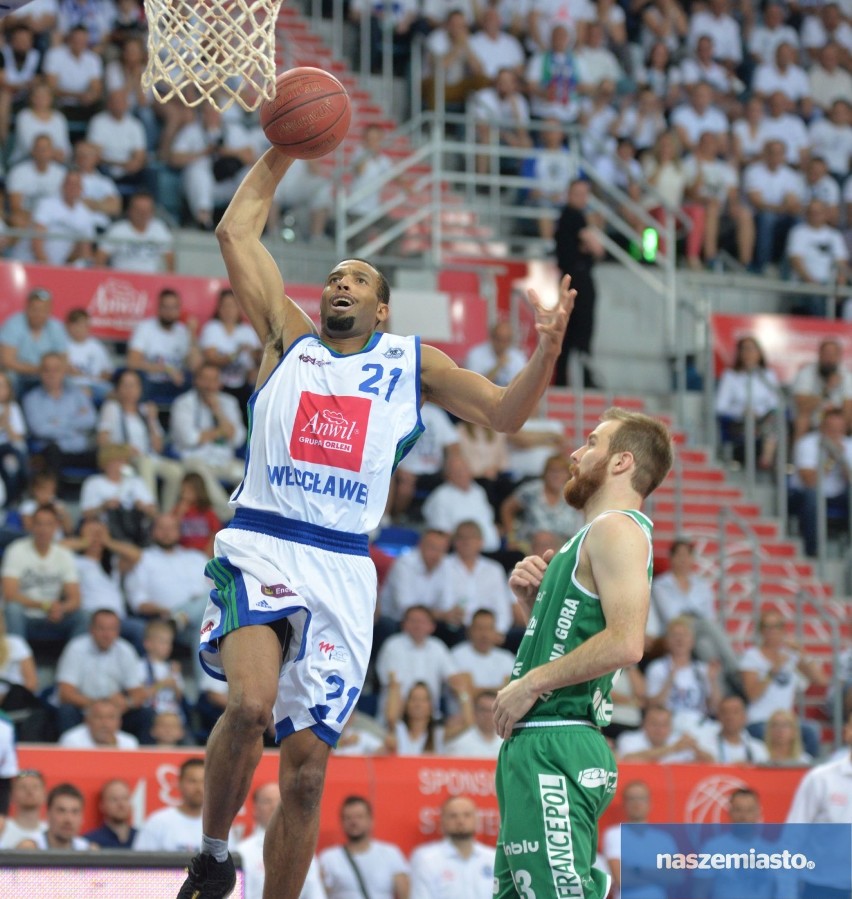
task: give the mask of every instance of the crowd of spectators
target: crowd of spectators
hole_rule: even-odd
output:
[[[227,702],[227,688],[193,663],[198,625],[211,586],[204,573],[214,533],[230,515],[226,491],[241,478],[245,424],[240,410],[254,375],[259,349],[228,290],[223,291],[209,322],[182,322],[180,296],[168,287],[160,295],[156,316],[139,322],[120,365],[88,331],[85,311],[73,310],[63,324],[52,317],[50,294],[33,289],[24,310],[9,317],[0,330],[0,342],[7,365],[1,476],[5,491],[2,569],[4,608],[0,678],[10,684],[1,705],[16,714],[19,739],[57,739],[62,746],[135,746],[203,743]],[[583,525],[560,495],[570,469],[563,433],[546,419],[533,419],[516,435],[499,435],[453,423],[447,414],[427,403],[422,413],[429,430],[396,471],[385,520],[372,545],[381,583],[376,617],[373,666],[357,713],[338,751],[496,756],[500,743],[488,712],[495,693],[507,682],[527,621],[507,586],[507,571],[525,553],[555,551]],[[798,679],[824,686],[825,672],[788,641],[773,610],[764,610],[754,647],[737,656],[716,616],[713,585],[697,573],[694,546],[686,539],[672,543],[668,570],[655,579],[645,664],[623,674],[615,687],[614,747],[625,759],[742,759],[767,760],[820,757],[820,733],[807,722],[799,729],[804,748],[776,747],[782,715],[794,713]],[[498,382],[510,380],[523,357],[503,323],[497,322],[485,343],[472,348],[465,364]],[[793,457],[804,460],[800,442],[845,429],[844,410],[809,394],[807,368],[793,390],[804,424]],[[742,375],[760,366],[760,347],[744,339],[738,359],[719,387],[732,415],[741,414]],[[812,374],[816,379],[838,377],[843,364],[835,343],[825,342]],[[45,677],[45,657],[56,664],[55,674]]]
[[[795,4],[771,0],[762,4],[724,0],[682,3],[671,0],[532,0],[524,3],[478,2],[452,4],[438,27],[427,17],[425,104],[434,105],[436,72],[442,69],[447,109],[467,112],[477,124],[479,138],[530,151],[500,158],[500,171],[531,178],[521,198],[545,209],[558,209],[572,180],[582,174],[568,165],[559,127],[577,126],[583,165],[658,218],[665,208],[682,210],[685,258],[692,267],[715,266],[722,248],[753,272],[773,270],[807,283],[846,283],[852,192],[849,164],[852,147],[852,55],[852,33],[848,5],[838,2]],[[552,215],[541,218],[539,235],[552,238]],[[633,207],[623,206],[621,216],[643,229]],[[480,156],[477,171],[494,173],[489,156]],[[825,307],[815,301],[810,311],[818,315]]]
[[[684,4],[668,0],[550,0],[399,3],[388,9],[352,1],[343,5],[354,29],[362,27],[365,11],[376,41],[392,18],[394,55],[408,73],[415,35],[425,38],[424,103],[435,103],[435,71],[443,70],[446,109],[470,113],[482,142],[497,141],[520,152],[500,159],[500,172],[525,176],[521,200],[543,210],[535,230],[551,240],[554,215],[565,202],[567,187],[578,174],[566,149],[564,128],[577,126],[583,165],[660,219],[666,207],[682,210],[685,259],[692,267],[715,266],[723,249],[753,271],[775,270],[806,283],[846,282],[852,182],[848,177],[852,138],[852,29],[847,8],[839,2],[800,5],[709,0]],[[5,147],[5,222],[8,227],[32,229],[33,238],[3,236],[4,250],[11,258],[60,264],[105,265],[150,272],[173,269],[172,234],[157,205],[171,222],[209,230],[246,169],[268,145],[255,117],[234,106],[222,114],[206,103],[192,110],[175,100],[161,105],[142,86],[146,25],[139,2],[46,0],[5,17],[0,76],[0,137]],[[315,164],[300,162],[277,196],[269,225],[279,228],[283,209],[297,213],[297,230],[305,239],[324,240],[333,207],[332,191]],[[349,192],[355,195],[368,173],[387,170],[390,161],[378,151],[382,128],[364,129],[369,154],[355,153]],[[477,156],[477,172],[494,173],[492,157]],[[629,223],[642,224],[633,207],[618,209]],[[817,315],[825,309],[821,300],[803,304]]]

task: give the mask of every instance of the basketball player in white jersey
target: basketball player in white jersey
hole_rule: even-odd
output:
[[[226,849],[229,828],[245,799],[261,753],[263,732],[273,721],[279,741],[281,803],[268,828],[264,850],[266,899],[296,899],[309,866],[318,834],[320,802],[328,757],[359,697],[369,659],[377,575],[368,554],[367,536],[383,515],[392,470],[421,433],[420,404],[429,399],[460,418],[503,432],[517,431],[533,411],[550,380],[576,294],[565,277],[556,307],[545,310],[533,290],[528,296],[535,312],[538,344],[528,363],[507,387],[500,388],[414,338],[381,333],[389,314],[389,286],[384,276],[364,260],[348,259],[337,264],[322,287],[320,333],[286,294],[280,272],[260,240],[276,187],[293,161],[272,148],[254,165],[235,195],[217,230],[233,291],[265,347],[250,411],[245,478],[231,498],[235,518],[216,538],[214,557],[205,569],[216,585],[201,626],[201,660],[207,671],[228,681],[228,703],[207,744],[202,853],[194,858],[178,899],[219,899],[230,894],[235,869]]]

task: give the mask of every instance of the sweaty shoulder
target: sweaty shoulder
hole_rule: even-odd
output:
[[[650,544],[650,536],[638,521],[630,515],[620,511],[608,511],[596,517],[590,525],[586,540],[586,546],[591,551],[599,550],[612,551],[618,551],[618,547],[640,543],[646,546]]]

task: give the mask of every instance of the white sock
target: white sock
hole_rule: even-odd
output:
[[[226,840],[215,839],[203,834],[201,849],[202,853],[206,853],[212,855],[215,860],[221,863],[226,861],[228,856],[228,845]]]

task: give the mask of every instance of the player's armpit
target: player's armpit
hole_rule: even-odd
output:
[[[610,640],[614,638],[624,656],[622,667],[640,661],[644,651],[645,630],[650,602],[650,586],[647,572],[649,548],[648,537],[642,528],[628,516],[620,514],[609,514],[594,522],[584,543],[583,554],[587,557],[594,582],[594,590],[599,596]]]

